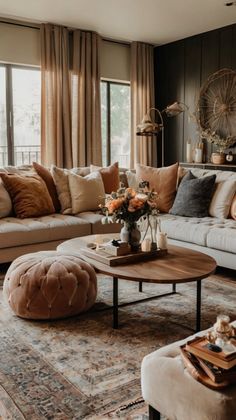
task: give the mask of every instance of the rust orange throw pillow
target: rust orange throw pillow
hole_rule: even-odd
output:
[[[136,172],[138,181],[144,180],[149,182],[149,188],[155,190],[158,194],[158,207],[161,212],[168,212],[172,206],[175,198],[177,181],[178,167],[178,163],[175,164],[168,167],[155,168],[139,164],[136,165]]]
[[[118,190],[119,188],[119,169],[118,162],[115,163],[107,167],[101,168],[97,166],[91,165],[90,166],[90,170],[91,172],[98,171],[101,173],[105,191],[106,194],[109,194]]]
[[[60,204],[57,193],[56,187],[52,176],[49,170],[43,166],[36,162],[32,162],[33,166],[38,175],[42,178],[46,185],[49,193],[52,199],[53,204],[56,212],[60,212],[61,207]]]
[[[234,219],[235,221],[236,219],[236,193],[235,195],[232,202],[230,210],[230,217]]]
[[[1,173],[0,175],[9,194],[10,194],[15,212],[17,217],[22,218],[35,217],[42,216],[48,214],[54,213],[55,211],[52,200],[47,189],[46,185],[42,179],[38,175],[32,176],[23,176],[15,174],[7,174]]]

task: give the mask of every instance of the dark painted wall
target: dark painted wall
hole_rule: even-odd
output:
[[[155,83],[156,107],[162,110],[168,105],[177,100],[186,103],[189,107],[191,112],[194,112],[199,94],[199,89],[209,76],[216,71],[222,68],[229,68],[236,69],[236,24],[195,36],[159,47],[155,47],[155,61],[154,65],[155,71]],[[195,124],[189,120],[187,112],[176,117],[165,119],[165,164],[170,164],[176,161],[186,161],[186,143],[189,138],[193,143],[198,141],[199,137]],[[206,153],[207,161],[209,161],[212,149],[212,145],[206,144]]]

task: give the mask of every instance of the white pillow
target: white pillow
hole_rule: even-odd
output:
[[[94,172],[84,177],[77,175],[72,172],[70,172],[68,176],[70,192],[72,201],[72,214],[76,214],[81,212],[86,211],[98,210],[100,204],[104,204],[105,195],[105,191],[104,186],[100,172]]]
[[[129,187],[134,189],[134,190],[138,189],[139,183],[139,181],[136,175],[137,174],[131,171],[126,171],[127,181],[128,179],[128,185]]]
[[[4,186],[1,180],[0,183],[0,218],[2,218],[6,217],[10,215],[12,211],[12,202],[10,196]]]
[[[214,193],[210,204],[209,211],[210,216],[219,218],[224,219],[228,217],[232,201],[234,196],[236,192],[236,180],[226,180],[228,181],[216,182],[216,188]]]
[[[61,213],[64,214],[72,214],[72,205],[68,176],[71,172],[72,173],[78,174],[82,176],[89,174],[91,168],[87,167],[77,167],[70,169],[68,169],[60,168],[52,164],[51,168],[51,172],[56,188],[61,207]]]

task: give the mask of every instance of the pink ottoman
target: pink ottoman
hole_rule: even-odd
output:
[[[86,311],[94,305],[97,293],[97,278],[94,269],[87,263],[83,261],[77,256],[53,251],[45,251],[25,255],[18,258],[11,264],[6,274],[3,287],[4,294],[7,298],[11,307],[15,314],[23,318],[34,319],[52,319],[69,317]]]

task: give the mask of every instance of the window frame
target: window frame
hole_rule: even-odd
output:
[[[13,93],[12,74],[12,70],[15,69],[38,71],[40,71],[40,66],[34,66],[20,65],[0,62],[0,67],[5,68],[6,92],[6,123],[7,143],[7,147],[8,165],[15,165],[14,152],[14,121],[13,100]]]
[[[128,81],[115,81],[110,79],[102,78],[100,83],[105,83],[107,87],[106,90],[106,106],[107,104],[106,111],[106,162],[106,166],[109,166],[111,163],[111,85],[129,86],[132,84]]]

